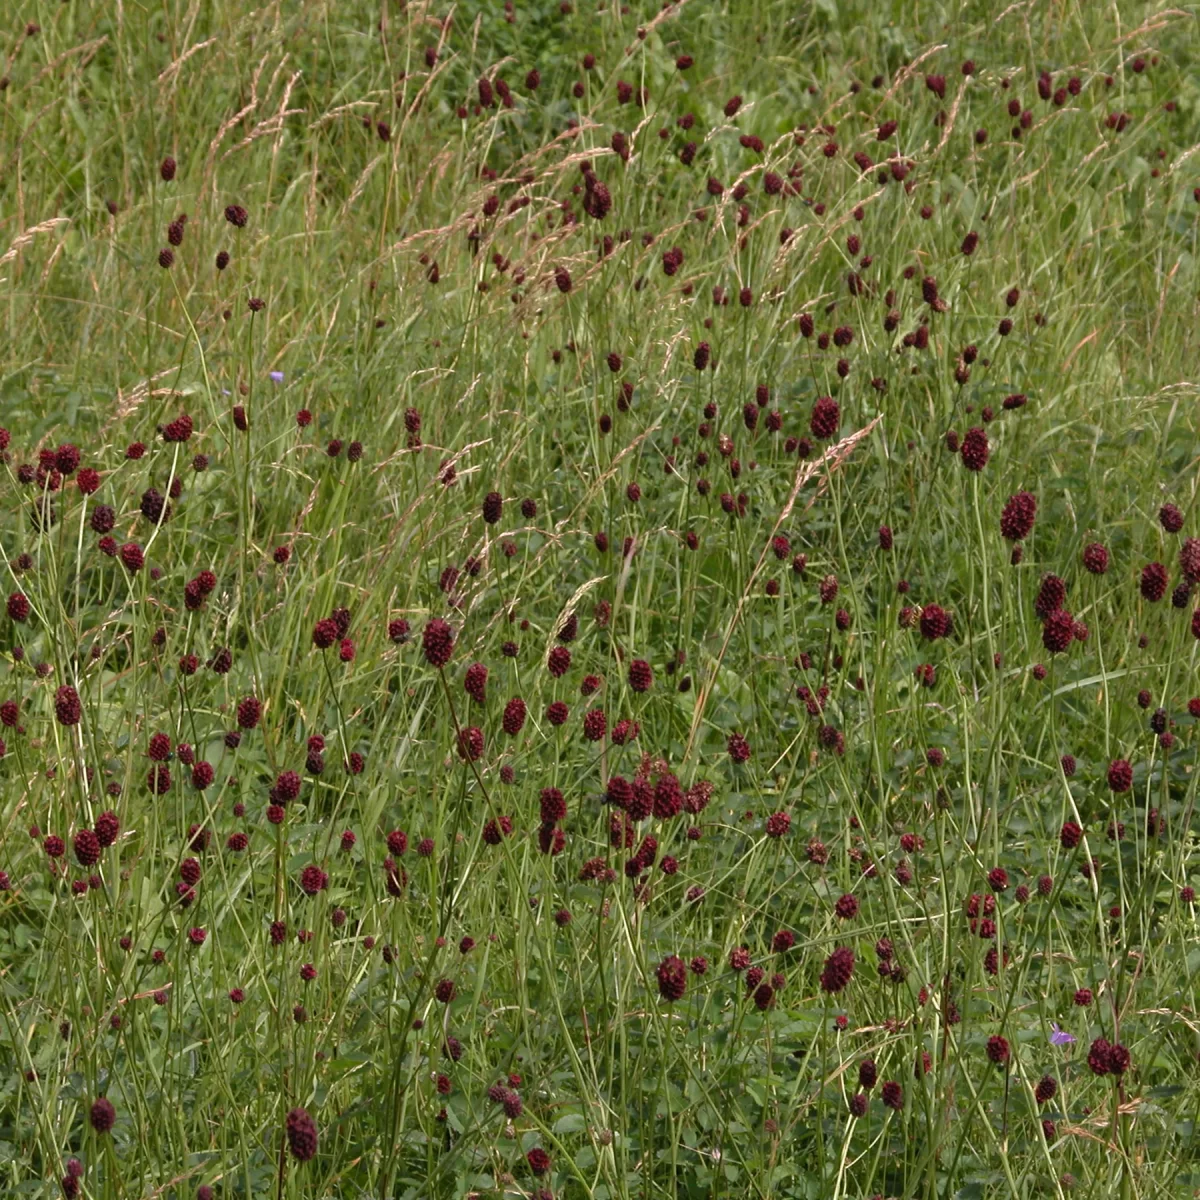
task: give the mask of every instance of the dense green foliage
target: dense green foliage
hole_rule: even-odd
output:
[[[153,5],[65,3],[9,14],[0,37],[0,433],[5,614],[0,621],[0,1194],[97,1197],[736,1196],[1170,1196],[1200,1187],[1195,829],[1200,702],[1198,54],[1195,6],[698,0],[676,3],[278,3],[250,11],[219,0]]]

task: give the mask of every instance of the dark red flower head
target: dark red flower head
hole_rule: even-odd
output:
[[[1094,575],[1104,575],[1108,569],[1109,557],[1106,547],[1099,543],[1090,543],[1084,548],[1082,557],[1083,565],[1088,572]]]
[[[101,857],[101,844],[96,834],[91,829],[83,829],[75,834],[73,840],[73,847],[76,858],[81,866],[88,867],[95,865]]]
[[[653,792],[652,809],[655,816],[661,820],[667,820],[677,815],[682,811],[685,798],[682,787],[676,775],[665,770],[656,781]],[[631,816],[636,814],[636,806],[631,803]],[[644,865],[650,865],[648,860]]]
[[[1166,593],[1168,582],[1168,573],[1166,567],[1158,562],[1151,562],[1142,569],[1140,580],[1140,588],[1141,594],[1147,601],[1154,602],[1160,601]]]
[[[423,633],[423,647],[427,663],[439,669],[448,663],[453,653],[454,645],[454,637],[453,630],[447,622],[439,618],[433,618],[427,624]]]
[[[107,847],[115,843],[120,830],[119,820],[114,812],[106,810],[96,818],[94,830],[98,842],[101,847]]]
[[[1186,580],[1192,584],[1200,584],[1200,538],[1190,538],[1185,539],[1181,546],[1178,559],[1180,568]]]
[[[677,956],[671,955],[663,959],[656,970],[659,991],[663,999],[673,1002],[682,998],[686,990],[687,970],[683,960]]]
[[[464,677],[464,689],[475,702],[482,704],[486,702],[486,685],[488,677],[488,669],[484,664],[477,662],[469,665]]]
[[[602,220],[610,210],[612,205],[612,199],[610,191],[606,184],[593,175],[588,175],[586,179],[586,186],[582,204],[585,212],[595,220]]]
[[[1174,503],[1165,503],[1160,508],[1158,516],[1162,528],[1169,533],[1177,533],[1182,527],[1184,519],[1181,511]]]
[[[499,521],[502,514],[503,501],[499,492],[492,491],[485,496],[482,506],[482,514],[485,521],[489,524],[495,524]]]
[[[295,771],[285,770],[277,775],[276,781],[272,791],[272,799],[277,803],[283,805],[295,800],[299,796],[301,788],[301,779]]]
[[[947,637],[951,631],[952,623],[949,613],[938,604],[929,604],[922,608],[919,622],[922,635],[927,639],[932,641]]]
[[[636,692],[643,693],[649,690],[653,682],[653,672],[649,663],[641,659],[634,659],[630,665],[628,678],[631,689]]]
[[[111,1131],[115,1123],[115,1109],[111,1101],[106,1097],[101,1096],[92,1103],[89,1114],[89,1120],[94,1130],[99,1134],[105,1134]]]
[[[1036,499],[1030,492],[1022,491],[1010,497],[1001,514],[1000,525],[1002,536],[1009,541],[1020,541],[1027,537],[1032,530],[1035,520],[1037,504]]]
[[[964,465],[969,471],[976,472],[981,471],[988,461],[990,450],[986,433],[981,427],[971,427],[963,437],[960,449],[960,454]]]
[[[165,443],[183,443],[189,440],[193,431],[193,422],[189,415],[184,414],[162,427],[162,436]]]
[[[505,814],[496,819],[490,819],[485,823],[482,833],[483,841],[490,845],[499,845],[502,839],[512,833],[512,819]]]
[[[503,715],[502,724],[504,732],[510,736],[517,736],[523,727],[526,717],[526,704],[520,697],[514,697],[506,704]]]
[[[1071,613],[1064,609],[1059,608],[1049,614],[1043,625],[1042,634],[1043,646],[1051,653],[1062,653],[1068,650],[1075,637],[1075,622]]]
[[[1010,1049],[1008,1041],[1002,1035],[994,1035],[988,1039],[986,1047],[987,1056],[990,1061],[998,1065],[1003,1065],[1008,1062],[1010,1055]]]
[[[73,444],[63,443],[54,452],[54,466],[64,476],[70,475],[78,468],[81,458],[79,448]]]
[[[1092,1042],[1087,1057],[1088,1066],[1096,1076],[1101,1076],[1111,1073],[1111,1057],[1112,1046],[1105,1038],[1099,1037]]]
[[[24,594],[19,592],[14,592],[7,598],[7,611],[10,619],[16,622],[24,622],[28,617],[31,610],[30,602]]]
[[[599,742],[603,740],[607,731],[607,719],[605,711],[602,707],[595,707],[586,713],[584,719],[584,735],[586,740],[593,742]]]
[[[1063,580],[1054,574],[1048,574],[1043,577],[1034,603],[1035,611],[1038,617],[1044,621],[1054,612],[1062,608],[1066,598],[1066,586]]]
[[[302,1107],[295,1107],[287,1114],[285,1126],[288,1145],[292,1156],[300,1162],[310,1161],[316,1154],[318,1143],[317,1127],[311,1115]]]
[[[1116,759],[1110,763],[1107,773],[1107,779],[1109,787],[1114,793],[1122,793],[1130,790],[1132,783],[1132,768],[1130,763],[1123,759]]]
[[[565,801],[559,788],[543,788],[540,795],[540,817],[543,824],[554,825],[565,819],[567,810]]]
[[[258,724],[261,717],[262,706],[257,697],[249,696],[242,699],[237,706],[237,722],[240,727],[247,730],[254,729]]]
[[[847,947],[839,947],[826,960],[820,979],[821,989],[828,993],[836,993],[842,991],[850,981],[853,974],[855,963],[854,951]]]
[[[328,874],[315,864],[309,864],[303,869],[300,879],[300,885],[305,894],[309,896],[315,896],[328,886]]]
[[[831,396],[820,397],[815,403],[810,420],[810,429],[814,437],[820,440],[829,440],[836,436],[840,425],[840,409],[838,403]]]
[[[74,687],[66,684],[58,688],[55,695],[55,712],[58,722],[65,726],[74,726],[80,722],[82,714],[82,707],[80,699]]]

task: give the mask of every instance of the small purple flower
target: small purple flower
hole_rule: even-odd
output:
[[[282,383],[284,380],[284,372],[276,370],[269,371],[269,378],[276,383]]]
[[[1077,1040],[1074,1036],[1060,1028],[1056,1022],[1051,1022],[1052,1033],[1050,1035],[1049,1040],[1052,1045],[1063,1046],[1072,1044]]]

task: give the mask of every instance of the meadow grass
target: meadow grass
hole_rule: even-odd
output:
[[[747,0],[268,4],[31,4],[0,32],[0,430],[7,613],[0,628],[0,1195],[39,1197],[806,1197],[1176,1196],[1200,1188],[1195,832],[1200,675],[1197,363],[1200,91],[1195,6]]]

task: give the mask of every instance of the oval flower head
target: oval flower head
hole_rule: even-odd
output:
[[[1075,1037],[1069,1033],[1061,1029],[1056,1022],[1051,1022],[1052,1032],[1049,1038],[1050,1044],[1058,1046],[1064,1046],[1072,1044],[1076,1041]]]
[[[273,370],[269,372],[269,378],[276,383],[282,383],[284,380],[284,372],[277,370]]]

